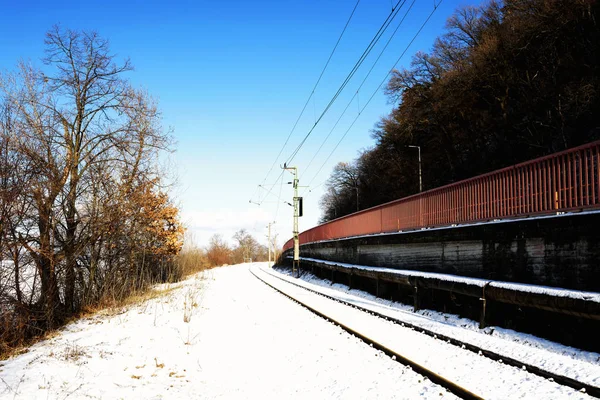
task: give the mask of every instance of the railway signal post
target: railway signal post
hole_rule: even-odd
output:
[[[283,169],[293,171],[294,178],[292,183],[294,190],[293,204],[294,212],[293,234],[294,246],[294,252],[292,270],[293,276],[299,277],[299,269],[300,265],[299,258],[299,234],[298,219],[302,214],[302,198],[298,196],[298,184],[299,180],[297,167],[288,167],[285,163]]]
[[[272,266],[271,261],[272,248],[271,235],[271,225],[275,223],[273,222],[269,222],[268,225],[268,266],[269,268]],[[273,249],[273,257],[275,262],[275,249]]]

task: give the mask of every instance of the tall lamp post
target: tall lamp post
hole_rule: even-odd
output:
[[[418,151],[418,155],[419,175],[419,192],[422,192],[422,178],[421,159],[421,155],[420,146],[412,145],[407,145],[406,147],[412,148],[416,148]]]

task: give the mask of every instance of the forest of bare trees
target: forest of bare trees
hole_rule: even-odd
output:
[[[44,64],[38,68],[32,63],[22,61],[14,72],[0,74],[0,340],[1,350],[59,325],[71,316],[106,299],[119,299],[154,282],[167,280],[173,272],[173,261],[183,245],[183,229],[178,218],[178,211],[167,194],[158,156],[161,152],[169,151],[171,139],[161,126],[161,115],[154,100],[144,91],[134,88],[126,78],[132,69],[129,60],[119,60],[111,54],[108,42],[93,32],[80,32],[55,27],[46,34]]]
[[[418,152],[409,146],[421,146],[423,186],[426,190],[592,141],[600,138],[600,125],[598,114],[600,107],[600,8],[597,0],[499,0],[458,9],[447,21],[446,33],[437,38],[430,52],[417,52],[409,68],[395,71],[388,82],[386,93],[394,106],[390,114],[379,122],[372,134],[375,141],[374,147],[365,151],[353,162],[337,164],[326,186],[326,191],[321,201],[324,221],[413,194],[419,191]]]
[[[239,264],[251,259],[254,262],[268,260],[268,247],[260,243],[249,233],[244,229],[240,229],[233,235],[234,245],[230,245],[221,235],[216,234],[211,237],[205,251],[205,256],[209,267],[219,266],[229,264]],[[271,250],[277,249],[276,237],[272,237]],[[272,261],[276,256],[272,255]]]

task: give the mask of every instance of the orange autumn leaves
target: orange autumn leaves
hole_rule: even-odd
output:
[[[140,214],[140,218],[144,223],[149,246],[148,250],[155,255],[171,257],[177,255],[183,246],[184,233],[185,231],[179,219],[179,210],[171,203],[168,195],[163,192],[153,190],[153,185],[145,184],[134,193],[133,204],[139,206]]]

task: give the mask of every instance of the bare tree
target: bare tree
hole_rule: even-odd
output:
[[[146,92],[132,88],[125,76],[132,68],[129,60],[118,62],[110,52],[108,42],[94,32],[78,32],[55,27],[47,33],[44,72],[22,62],[16,74],[0,76],[0,96],[10,113],[4,112],[0,157],[1,212],[7,212],[14,217],[16,211],[6,208],[7,182],[15,182],[16,172],[5,169],[12,164],[6,157],[17,157],[19,166],[29,172],[18,176],[28,177],[26,189],[18,193],[19,202],[9,202],[20,207],[20,218],[11,230],[18,243],[14,248],[16,256],[26,250],[35,264],[42,284],[38,302],[45,314],[46,326],[51,327],[60,322],[62,316],[77,310],[86,302],[104,296],[111,285],[121,285],[111,293],[120,297],[133,288],[144,286],[144,278],[165,275],[156,269],[167,265],[181,247],[182,228],[169,198],[162,190],[162,173],[157,167],[158,152],[169,149],[170,137],[161,127],[158,107]],[[0,247],[6,238],[6,219],[2,218]]]
[[[209,244],[206,251],[206,255],[211,266],[220,266],[229,263],[231,258],[231,249],[222,237],[222,236],[218,234],[214,234],[209,240]]]
[[[18,244],[18,228],[23,229],[22,223],[25,212],[26,203],[22,200],[29,178],[28,167],[14,148],[15,127],[13,110],[9,103],[3,103],[0,107],[0,259],[2,275],[11,274],[10,294],[4,291],[4,295],[9,295],[10,298],[20,304],[23,300],[21,285],[21,270],[22,248]]]
[[[108,42],[93,32],[78,32],[54,27],[46,36],[47,49],[45,63],[56,70],[55,75],[44,78],[49,84],[49,91],[55,100],[49,107],[56,120],[60,121],[63,132],[63,141],[68,178],[63,195],[63,210],[65,221],[60,239],[64,251],[65,263],[65,305],[72,310],[75,306],[74,301],[76,260],[85,244],[85,233],[78,227],[81,221],[76,203],[88,186],[82,185],[82,180],[90,179],[89,175],[98,170],[91,167],[97,164],[106,164],[114,162],[131,162],[133,166],[129,172],[128,185],[140,169],[143,157],[148,148],[166,148],[168,139],[159,128],[159,115],[155,105],[144,93],[132,89],[124,77],[124,73],[133,70],[128,59],[118,65],[110,53]]]
[[[323,222],[355,211],[359,211],[360,207],[359,198],[359,169],[356,163],[339,162],[334,168],[329,178],[326,183],[326,192],[321,200],[320,204],[323,210]]]

